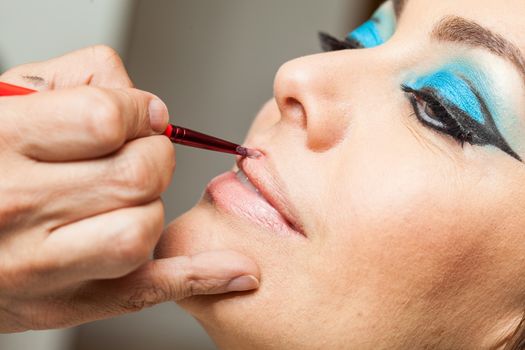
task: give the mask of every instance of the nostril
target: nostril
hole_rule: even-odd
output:
[[[289,121],[302,128],[306,129],[307,125],[307,120],[306,113],[303,106],[301,102],[295,98],[291,97],[287,97],[285,101],[285,105],[284,118],[289,120]]]

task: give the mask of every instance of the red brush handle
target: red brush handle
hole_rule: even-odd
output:
[[[25,95],[30,94],[36,92],[36,90],[34,90],[14,85],[2,82],[0,82],[0,96],[8,96]]]
[[[163,134],[169,138],[171,137],[173,129],[173,126],[170,124],[169,123],[166,129]]]
[[[236,154],[246,156],[246,149],[237,144],[208,135],[203,134],[192,130],[168,124],[167,128],[164,133],[172,142],[190,146],[227,153]],[[7,96],[26,95],[36,92],[36,90],[26,88],[2,82],[0,82],[0,96]]]

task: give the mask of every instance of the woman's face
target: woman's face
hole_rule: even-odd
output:
[[[283,65],[275,78],[275,97],[262,108],[244,144],[259,149],[264,155],[259,159],[239,159],[240,174],[225,174],[211,181],[199,204],[170,225],[157,251],[163,257],[216,249],[234,249],[254,259],[261,268],[261,285],[256,292],[190,298],[181,305],[198,318],[220,347],[231,349],[293,349],[298,348],[407,349],[411,348],[478,349],[494,344],[519,321],[525,302],[525,240],[523,234],[525,223],[525,123],[524,62],[518,49],[525,46],[523,18],[525,3],[521,0],[410,0],[385,3],[371,20],[349,35],[345,45],[358,47],[351,50],[334,51],[296,59]]]

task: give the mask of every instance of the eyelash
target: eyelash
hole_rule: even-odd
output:
[[[417,91],[407,86],[403,85],[402,90],[410,95],[409,99],[416,115],[421,122],[427,126],[442,132],[451,136],[463,146],[465,142],[472,144],[473,142],[473,137],[471,132],[463,127],[451,114],[443,104],[429,91]]]
[[[364,47],[357,41],[352,39],[345,38],[344,40],[338,39],[324,32],[319,32],[318,34],[322,50],[326,52],[333,51],[343,50],[348,49],[359,49]]]

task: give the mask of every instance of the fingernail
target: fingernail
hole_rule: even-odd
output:
[[[161,100],[157,98],[153,98],[149,103],[148,110],[151,128],[155,131],[159,132],[163,132],[167,126],[169,118],[168,110],[165,104]]]
[[[227,292],[244,291],[255,289],[259,287],[259,282],[254,276],[250,275],[245,275],[247,276],[243,276],[235,278],[230,281],[226,287]]]

